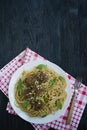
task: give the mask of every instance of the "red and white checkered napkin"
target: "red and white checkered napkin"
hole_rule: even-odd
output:
[[[57,130],[76,130],[78,126],[80,120],[84,110],[85,106],[87,102],[87,87],[85,85],[81,84],[81,85],[78,92],[76,100],[74,109],[72,117],[71,123],[70,125],[66,125],[66,120],[67,114],[69,110],[69,106],[67,109],[64,115],[59,118],[57,118],[59,119],[52,122],[45,124],[42,125],[38,124],[33,124],[32,122],[32,124],[36,130],[47,130],[51,127],[56,129]],[[14,72],[21,66],[26,63],[31,61],[36,60],[39,58],[44,60],[44,58],[39,55],[28,48],[26,50],[21,53],[15,58],[6,65],[0,70],[0,88],[3,93],[8,97],[8,88],[10,80]],[[71,85],[70,87],[72,88],[72,92],[73,94],[73,90],[75,79],[73,77],[68,74],[67,75],[67,76],[70,81]],[[6,110],[10,113],[12,114],[16,114],[12,108],[9,102],[7,105],[7,106]]]

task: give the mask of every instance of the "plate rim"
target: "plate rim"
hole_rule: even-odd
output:
[[[70,93],[67,98],[68,105],[64,102],[65,105],[63,105],[63,109],[68,109],[66,108],[69,106],[71,99],[72,96],[69,98],[70,95],[72,95],[72,90],[71,87],[70,82],[65,71],[57,65],[47,60],[44,60],[44,61],[40,59],[39,60],[28,62],[30,63],[26,63],[17,69],[12,76],[9,84],[8,93],[10,103],[13,109],[19,117],[20,117],[26,121],[29,122],[37,124],[43,124],[51,122],[57,119],[64,114],[66,110],[62,111],[63,110],[62,109],[57,111],[58,112],[54,112],[60,115],[56,116],[55,118],[54,115],[56,114],[52,115],[54,114],[51,114],[43,118],[42,117],[38,118],[40,117],[30,117],[27,113],[23,111],[19,108],[16,109],[16,107],[12,100],[11,101],[12,96],[11,89],[12,91],[12,86],[11,84],[13,83],[13,79],[15,78],[16,73],[18,73],[19,71],[23,71],[19,73],[23,74],[22,73],[25,69],[26,71],[26,66],[34,65],[30,67],[32,68],[27,69],[30,70],[35,66],[38,66],[35,64],[41,64],[39,63],[44,64],[46,64],[51,67],[54,71],[57,70],[63,72],[59,75],[63,75],[66,80],[67,84],[70,86],[69,89],[69,93]],[[15,87],[14,85],[13,89],[13,91]],[[14,101],[16,101],[15,99],[14,97]],[[22,115],[25,114],[26,116]],[[55,66],[55,70],[54,68]],[[38,121],[39,119],[39,123]],[[16,80],[17,82],[17,79]],[[61,113],[62,112],[62,115]],[[26,118],[27,117],[27,120]]]

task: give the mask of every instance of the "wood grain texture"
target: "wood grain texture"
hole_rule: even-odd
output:
[[[54,0],[7,0],[0,0],[0,69],[23,50],[27,47],[28,47],[34,51],[35,51],[44,57],[60,66],[62,68],[70,74],[75,77],[79,74],[83,79],[83,83],[87,85],[87,1],[85,0],[68,0]],[[19,117],[8,114],[5,110],[5,108],[8,100],[1,91],[0,94],[0,129],[2,130],[9,129],[7,130],[24,129],[29,129],[33,130],[33,129],[30,124],[26,122],[19,118]],[[87,105],[86,107],[79,125],[78,130],[83,130],[81,129],[87,130]]]
[[[69,112],[68,113],[66,121],[66,124],[69,125],[71,121],[74,108],[75,104],[75,97],[72,97],[72,100]]]

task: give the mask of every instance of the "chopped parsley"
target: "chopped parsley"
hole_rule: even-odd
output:
[[[21,92],[22,92],[22,89],[23,87],[21,79],[19,79],[18,84],[18,91]]]
[[[54,78],[55,79],[51,79],[49,82],[49,86],[51,87],[56,83],[56,79]]]
[[[47,67],[47,65],[41,64],[40,64],[35,68],[40,69],[46,69]]]
[[[62,104],[58,99],[56,102],[57,107],[60,109],[62,109]]]

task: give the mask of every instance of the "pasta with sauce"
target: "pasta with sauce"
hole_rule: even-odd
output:
[[[65,101],[67,96],[67,92],[65,90],[67,85],[66,82],[65,78],[60,75],[52,69],[48,67],[49,66],[43,64],[39,64],[39,65],[35,67],[30,71],[25,71],[23,72],[21,77],[20,78],[17,82],[15,86],[15,98],[18,104],[18,108],[19,106],[21,109],[29,114],[29,116],[33,117],[37,117],[38,116],[43,117],[45,116],[53,113],[60,109],[62,109],[64,102]]]

